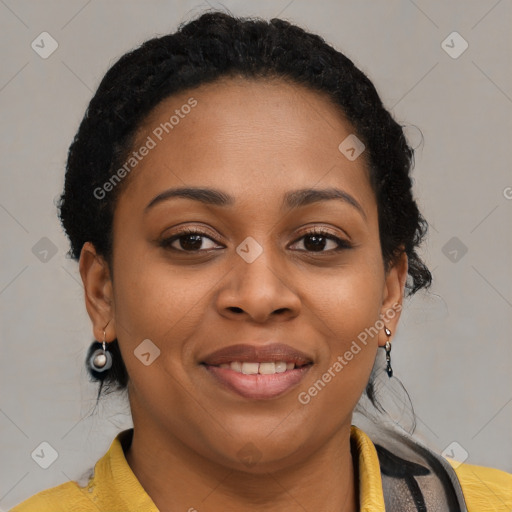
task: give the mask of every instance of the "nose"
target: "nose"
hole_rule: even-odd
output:
[[[231,272],[227,275],[222,288],[216,298],[216,303],[219,314],[230,319],[250,320],[257,323],[263,323],[272,319],[287,320],[294,318],[300,313],[300,298],[286,278],[286,273],[271,258],[268,251],[264,251],[255,261],[248,263],[241,258],[237,260]]]

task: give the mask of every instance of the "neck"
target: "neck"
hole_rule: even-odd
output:
[[[146,428],[134,428],[132,443],[125,451],[126,461],[159,510],[213,511],[232,512],[242,510],[249,512],[264,510],[270,512],[290,512],[300,510],[321,510],[327,512],[356,512],[358,508],[358,476],[354,466],[350,440],[350,423],[310,456],[293,465],[262,473],[252,473],[229,468],[202,456],[185,445],[168,433]]]

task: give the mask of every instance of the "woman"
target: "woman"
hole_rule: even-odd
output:
[[[151,40],[121,58],[107,73],[90,104],[69,153],[60,214],[84,283],[86,304],[96,340],[87,354],[87,366],[101,388],[127,389],[135,428],[121,432],[84,482],[69,482],[37,494],[12,510],[17,511],[235,511],[371,511],[510,510],[512,475],[495,469],[448,462],[397,429],[363,430],[352,425],[352,414],[364,392],[377,407],[373,378],[383,369],[392,378],[391,345],[405,295],[430,286],[431,274],[416,252],[427,230],[413,197],[410,173],[414,157],[401,128],[384,108],[371,82],[352,62],[320,38],[286,22],[239,19],[220,13],[208,13],[181,27],[177,33]],[[386,356],[385,369],[376,356],[379,347]]]

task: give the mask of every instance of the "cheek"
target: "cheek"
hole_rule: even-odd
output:
[[[360,288],[348,288],[341,293],[332,294],[332,302],[326,302],[322,311],[316,310],[315,320],[320,327],[327,343],[324,345],[322,362],[304,387],[297,391],[297,400],[303,406],[302,416],[304,424],[311,422],[316,425],[317,435],[330,435],[345,422],[356,406],[368,382],[374,363],[378,347],[376,330],[372,329],[379,319],[380,296],[377,289],[371,290],[366,280]],[[318,418],[324,418],[319,425]]]
[[[384,274],[382,262],[377,254],[358,260],[358,264],[336,270],[331,278],[316,286],[316,291],[308,294],[310,320],[327,341],[324,350],[323,364],[318,370],[316,378],[321,380],[315,388],[303,390],[310,396],[322,395],[321,401],[327,408],[343,402],[350,402],[355,405],[366,385],[373,366],[378,346],[378,332],[382,327],[379,315],[381,311]]]
[[[318,325],[325,334],[327,339],[338,338],[341,350],[350,338],[357,337],[360,332],[372,325],[378,320],[382,304],[383,294],[384,274],[383,265],[378,256],[373,254],[366,254],[362,252],[352,259],[349,264],[330,270],[329,274],[314,282],[306,288],[307,306],[306,310],[316,317]]]
[[[201,313],[204,313],[205,301],[215,281],[209,278],[210,273],[200,272],[201,279],[193,278],[193,273],[172,267],[163,260],[138,258],[134,257],[119,264],[117,269],[114,290],[116,310],[116,320],[121,328],[133,342],[147,338],[158,340],[158,344],[164,344],[171,339],[179,339],[193,327],[198,325]]]
[[[189,393],[183,393],[184,388],[189,389],[191,385],[187,371],[187,341],[194,338],[204,319],[204,312],[214,280],[210,283],[207,275],[201,274],[201,279],[192,279],[191,274],[172,268],[169,264],[154,258],[133,255],[123,261],[119,258],[114,286],[116,329],[123,360],[128,371],[132,398],[136,400],[142,397],[146,407],[156,416],[164,414],[171,425],[178,421],[170,411],[186,410]],[[150,352],[146,362],[141,355]],[[163,395],[159,390],[166,390]]]

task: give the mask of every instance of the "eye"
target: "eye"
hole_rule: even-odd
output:
[[[158,243],[161,247],[182,252],[199,252],[213,250],[217,244],[212,238],[202,231],[191,228],[185,228],[178,233],[168,238],[163,239]],[[325,253],[328,252],[336,252],[353,247],[351,243],[332,234],[325,230],[317,228],[309,231],[300,238],[295,241],[293,245],[297,244],[299,241],[303,241],[304,249],[298,249],[299,251]],[[204,239],[209,240],[213,246],[204,247]]]
[[[187,228],[182,230],[177,234],[171,237],[164,239],[159,242],[159,245],[164,248],[184,252],[195,252],[206,251],[214,249],[214,246],[204,247],[203,239],[206,239],[215,244],[214,240],[201,231],[189,228]],[[181,248],[177,247],[181,245]]]
[[[298,249],[302,251],[313,252],[337,252],[345,249],[349,249],[353,247],[351,243],[332,234],[325,230],[319,229],[315,229],[306,233],[293,244],[303,240],[304,249]],[[332,246],[327,250],[323,250],[330,245]]]

